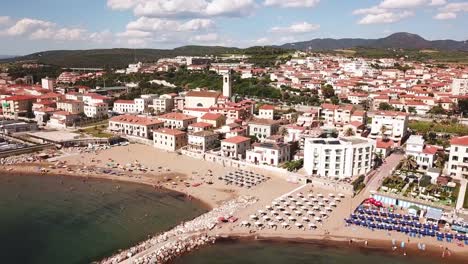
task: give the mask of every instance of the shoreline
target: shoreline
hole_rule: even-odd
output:
[[[444,263],[465,263],[468,256],[468,252],[461,253],[461,252],[454,253],[453,251],[451,257],[442,258],[441,254],[442,249],[430,245],[423,251],[419,250],[416,243],[406,244],[405,249],[398,247],[393,251],[391,241],[375,239],[368,240],[368,246],[364,246],[365,239],[353,238],[353,244],[349,243],[348,238],[343,237],[331,236],[319,238],[282,237],[280,236],[270,236],[246,234],[247,235],[235,234],[225,236],[221,235],[216,238],[215,244],[231,243],[254,242],[269,244],[293,244],[311,245],[320,248],[333,248],[342,251],[357,251],[367,253],[373,253],[384,254],[388,256],[405,256],[409,258],[430,259],[428,258],[438,259]],[[188,252],[182,255],[182,256],[194,253],[196,252]],[[203,247],[209,247],[213,244],[208,244]],[[406,251],[406,255],[402,254]]]
[[[95,173],[93,174],[80,175],[79,173],[70,173],[50,172],[44,173],[33,171],[31,167],[41,166],[42,165],[28,164],[16,164],[14,165],[6,166],[15,170],[10,170],[0,167],[0,176],[6,174],[16,176],[60,177],[69,177],[81,179],[92,180],[99,180],[132,184],[137,184],[146,186],[151,187],[155,190],[159,190],[163,192],[172,192],[184,197],[188,201],[192,201],[208,211],[214,209],[214,206],[208,201],[206,201],[199,197],[195,197],[180,190],[168,187],[161,184],[150,182],[155,179],[147,178],[147,176],[141,175],[137,175],[140,177],[146,177],[146,179],[139,179],[133,178],[126,176],[115,176],[104,174]]]

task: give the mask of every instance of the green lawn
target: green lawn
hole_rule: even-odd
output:
[[[460,124],[453,123],[447,124],[442,124],[433,122],[421,121],[410,121],[409,126],[409,128],[413,130],[414,131],[421,133],[433,132],[440,133],[447,133],[459,135],[467,135],[468,133],[468,126]]]
[[[92,127],[84,129],[80,129],[79,132],[84,133],[90,135],[94,137],[101,138],[109,138],[113,137],[113,134],[104,131],[106,127],[99,126],[95,126],[97,127]]]

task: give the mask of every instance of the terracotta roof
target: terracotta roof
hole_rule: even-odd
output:
[[[130,115],[122,115],[118,116],[115,116],[110,119],[110,121],[115,122],[131,124],[144,125],[149,126],[147,125],[159,124],[163,124],[164,122],[160,120],[153,118],[145,117]]]
[[[134,101],[132,100],[118,100],[113,103],[115,104],[134,104]]]
[[[196,119],[196,117],[188,115],[181,113],[169,113],[159,116],[159,118],[164,119],[182,120],[185,120]]]
[[[339,108],[339,106],[337,105],[324,103],[324,104],[321,105],[321,108],[329,110],[334,110]]]
[[[155,130],[154,133],[158,133],[170,135],[174,136],[186,134],[185,132],[179,130],[173,129],[157,129],[159,130]]]
[[[376,147],[379,148],[386,149],[392,147],[394,143],[390,140],[387,140],[385,141],[380,138],[378,138],[376,142]]]
[[[251,139],[246,137],[240,136],[234,136],[236,137],[232,137],[227,139],[222,140],[222,142],[229,143],[237,144],[248,141],[250,142]]]
[[[208,91],[191,91],[186,94],[186,97],[202,97],[217,98],[222,94],[218,92]]]
[[[20,101],[31,100],[35,100],[36,98],[35,96],[23,95],[16,95],[14,96],[8,97],[3,100],[8,101]]]
[[[204,122],[196,122],[198,123],[194,123],[190,125],[189,126],[189,127],[193,127],[204,128],[212,127],[214,125]]]
[[[423,153],[433,155],[437,153],[441,148],[437,146],[430,145],[426,145],[423,150]]]
[[[376,114],[374,115],[390,116],[408,116],[408,113],[395,111],[379,111],[374,113]]]
[[[465,136],[461,137],[456,137],[451,139],[450,142],[451,145],[459,145],[468,146],[468,136]]]
[[[60,115],[64,116],[77,115],[77,114],[72,113],[65,111],[57,111],[52,114],[54,115]]]
[[[208,113],[204,114],[201,118],[201,119],[208,120],[217,120],[224,115],[221,114],[213,113]]]
[[[265,110],[274,110],[275,108],[275,106],[271,105],[263,105],[258,109]]]

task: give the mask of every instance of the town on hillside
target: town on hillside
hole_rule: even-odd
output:
[[[128,157],[118,165],[110,165],[101,173],[119,175],[123,171],[147,171],[149,166],[132,165],[139,152],[131,150],[153,148],[187,164],[194,180],[185,186],[192,188],[213,184],[258,190],[270,177],[248,173],[257,169],[281,175],[284,181],[335,190],[328,198],[334,201],[329,207],[331,212],[341,196],[359,197],[360,203],[352,213],[347,207],[338,222],[342,226],[358,226],[371,229],[396,230],[400,232],[431,236],[435,227],[449,239],[450,232],[468,231],[468,66],[455,64],[436,64],[391,58],[374,59],[298,51],[267,66],[246,62],[246,55],[233,55],[222,60],[213,56],[161,58],[156,62],[134,63],[123,69],[99,69],[83,68],[50,70],[51,66],[33,63],[20,63],[4,65],[0,74],[0,154],[2,165],[27,162],[73,155],[81,156],[81,166],[115,164],[115,156],[85,156],[90,153],[116,147]],[[268,225],[293,225],[322,224],[329,213],[320,214],[315,212],[316,223],[283,222],[294,215],[274,215],[278,222],[262,222],[263,213],[254,211],[239,216],[241,225],[258,232]],[[381,209],[383,203],[413,221],[428,225],[427,231],[404,231],[396,221],[381,223],[390,213]],[[203,161],[235,172],[210,178],[196,178],[197,168],[190,167],[192,160]],[[169,159],[144,152],[145,159]],[[52,167],[71,170],[60,162]],[[237,221],[226,216],[218,222]],[[269,196],[267,207],[276,208]],[[465,236],[458,239],[461,244],[468,244]],[[167,169],[162,166],[153,170],[160,171]],[[270,191],[287,191],[279,187]],[[174,178],[169,185],[178,185]],[[45,172],[52,168],[42,167]],[[297,203],[294,207],[305,207]]]

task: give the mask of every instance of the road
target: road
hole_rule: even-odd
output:
[[[361,193],[367,197],[369,196],[371,190],[372,191],[376,191],[380,186],[384,178],[388,177],[391,173],[397,166],[404,157],[404,155],[402,154],[397,153],[393,153],[385,159],[385,161],[377,170],[377,172],[370,180],[366,185],[365,189]]]

